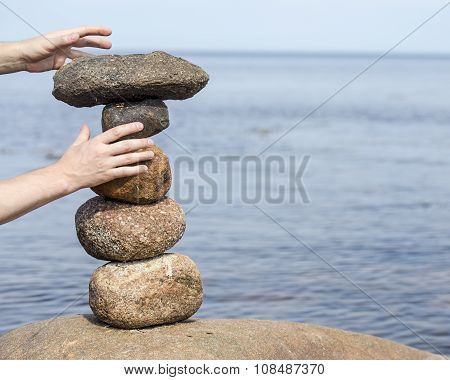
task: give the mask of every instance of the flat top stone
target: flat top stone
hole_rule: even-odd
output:
[[[259,320],[222,320],[194,319],[170,325],[136,330],[124,330],[112,328],[100,322],[91,315],[77,315],[57,318],[30,324],[12,331],[0,337],[0,359],[98,359],[153,360],[190,359],[203,360],[212,359],[235,360],[319,360],[344,359],[443,359],[440,356],[372,336],[314,325],[294,322]]]
[[[53,94],[55,98],[75,107],[89,107],[101,104],[107,104],[115,102],[136,101],[152,98],[157,99],[173,99],[180,100],[190,98],[206,86],[209,79],[208,74],[198,66],[185,60],[160,51],[147,54],[119,55],[101,55],[76,58],[72,62],[61,67],[55,74]]]

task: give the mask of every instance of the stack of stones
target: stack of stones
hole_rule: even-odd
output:
[[[89,200],[78,209],[75,219],[77,235],[81,244],[90,256],[110,262],[100,267],[93,273],[89,286],[89,303],[94,314],[101,320],[115,327],[131,329],[181,321],[193,315],[202,304],[203,296],[201,277],[196,265],[189,257],[179,254],[166,252],[178,242],[185,230],[185,216],[180,206],[166,195],[171,185],[171,173],[168,158],[158,146],[150,146],[154,154],[153,159],[145,163],[149,171],[135,176],[114,180],[91,189],[99,195]],[[140,121],[145,127],[142,131],[125,137],[125,139],[150,137],[169,127],[168,109],[162,100],[171,99],[182,100],[193,96],[207,84],[209,77],[201,68],[187,61],[162,52],[155,52],[150,54],[121,56],[113,55],[77,58],[71,63],[62,67],[55,75],[53,96],[75,107],[89,107],[106,103],[102,115],[102,126],[103,132],[118,125]]]

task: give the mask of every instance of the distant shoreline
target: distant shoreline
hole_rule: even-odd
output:
[[[223,51],[191,50],[165,49],[165,51],[178,56],[188,56],[235,57],[253,57],[270,58],[274,57],[293,58],[313,58],[354,59],[371,58],[375,59],[386,52],[365,52],[361,53],[351,52],[339,52],[289,51],[243,51],[239,50],[233,51]],[[391,52],[382,59],[415,59],[438,60],[450,60],[450,54],[436,53],[405,53]],[[146,50],[138,49],[118,49],[115,51],[111,51],[111,54],[132,54],[147,53],[150,51],[158,50],[158,48],[151,48]]]

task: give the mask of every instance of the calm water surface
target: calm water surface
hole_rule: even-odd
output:
[[[258,204],[262,209],[329,263],[364,290],[370,297],[358,290],[254,206],[237,201],[230,204],[220,200],[212,204],[201,204],[189,213],[187,233],[173,250],[190,255],[198,264],[204,278],[205,302],[196,316],[214,318],[249,318],[290,320],[320,324],[377,335],[423,349],[450,354],[449,324],[450,320],[450,95],[450,60],[436,59],[386,58],[270,149],[267,154],[283,156],[312,156],[303,179],[311,203]],[[174,140],[191,152],[192,156],[255,155],[366,66],[372,57],[288,57],[186,56],[205,68],[212,78],[208,87],[194,98],[183,102],[168,101],[172,125],[167,134],[154,137],[172,159],[187,154]],[[76,239],[73,217],[78,207],[94,194],[89,190],[84,190],[53,203],[0,228],[0,331],[5,332],[23,324],[57,315],[89,312],[87,288],[91,272],[102,263],[86,255]],[[53,162],[71,142],[82,122],[88,122],[96,135],[100,129],[101,107],[75,110],[51,97],[51,74],[0,76],[0,177],[7,178]],[[226,193],[225,174],[219,171],[219,194]],[[369,298],[375,299],[404,323],[400,322]],[[189,175],[181,170],[173,174],[180,180]],[[186,211],[199,202],[182,205]]]

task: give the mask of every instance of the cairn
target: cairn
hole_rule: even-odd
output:
[[[176,253],[167,253],[181,238],[185,230],[185,216],[180,206],[166,195],[171,185],[171,172],[168,158],[158,146],[150,146],[155,156],[144,164],[149,168],[147,172],[135,176],[117,179],[92,188],[99,196],[90,199],[79,208],[75,217],[76,230],[79,241],[88,254],[100,260],[110,261],[93,272],[89,286],[89,304],[94,314],[102,321],[116,327],[130,329],[176,322],[190,318],[200,307],[204,298],[200,274],[195,264],[189,257]],[[207,84],[209,77],[201,68],[187,61],[162,52],[122,56],[110,55],[79,58],[61,68],[55,75],[53,95],[59,100],[76,107],[88,107],[105,104],[102,114],[102,130],[105,131],[118,125],[140,121],[144,126],[143,131],[124,137],[124,139],[152,137],[169,126],[168,108],[162,100],[171,99],[183,100],[193,96]]]

